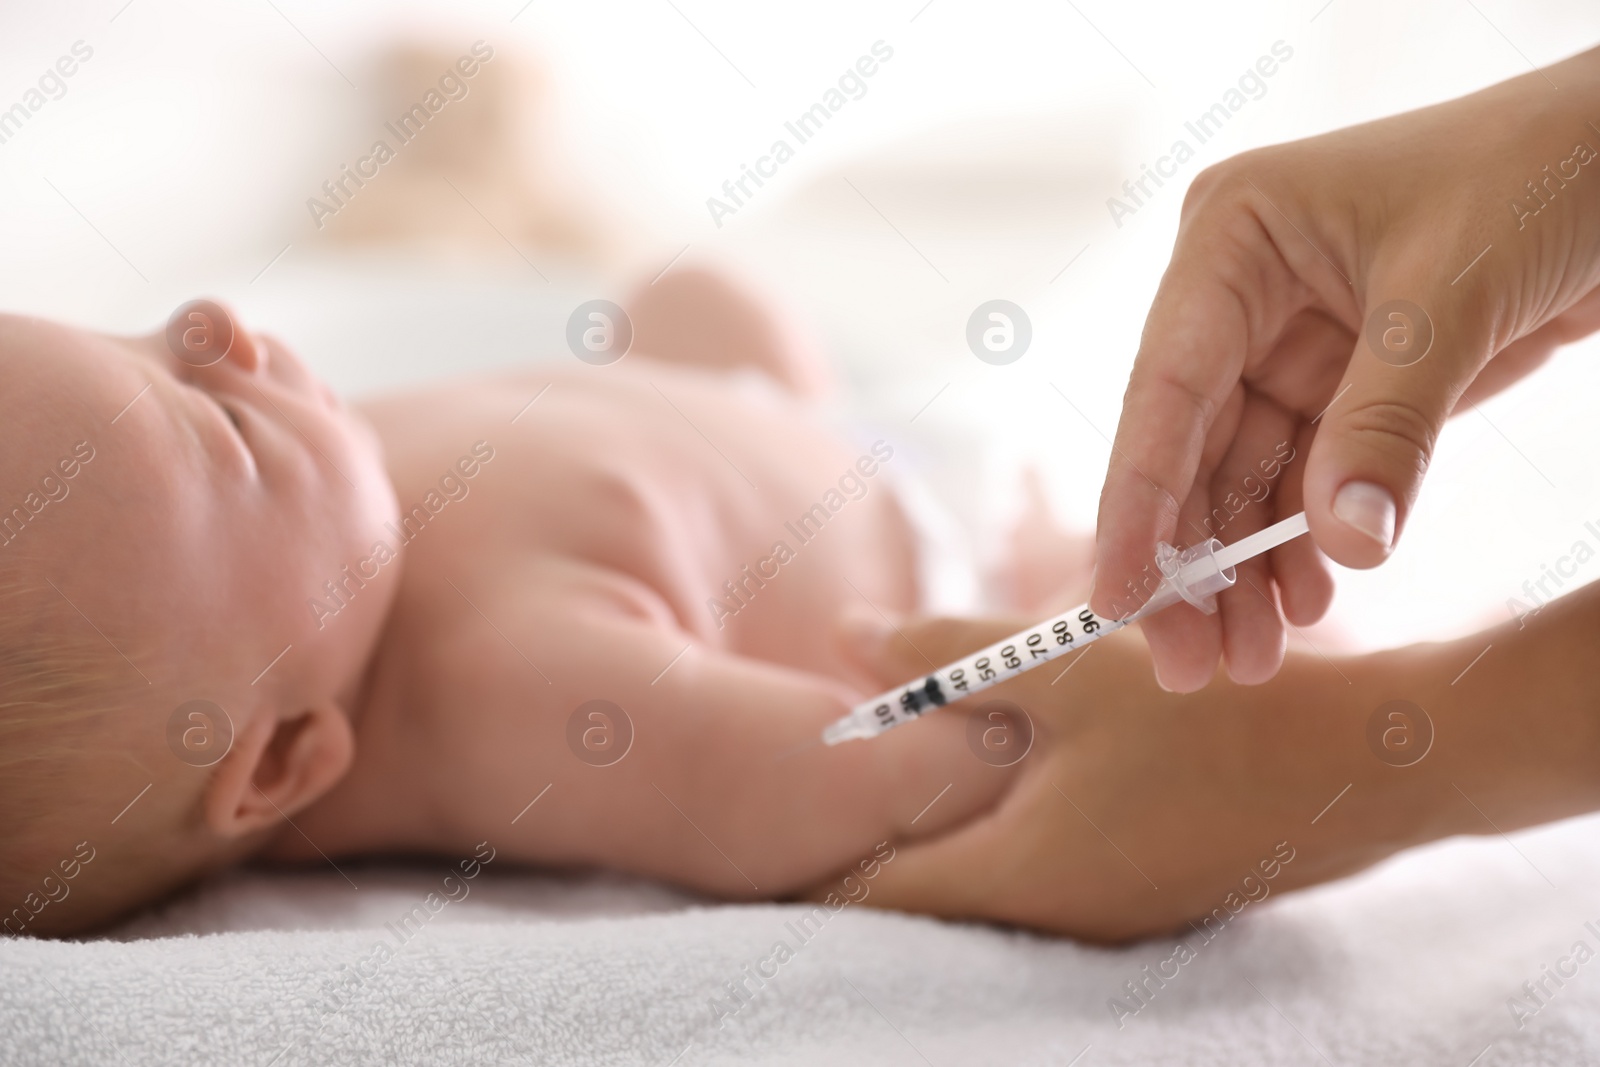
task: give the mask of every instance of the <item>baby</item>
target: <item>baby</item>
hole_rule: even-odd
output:
[[[95,927],[243,857],[315,864],[368,855],[470,856],[486,841],[498,856],[541,866],[609,866],[734,899],[791,897],[871,855],[883,843],[935,835],[993,804],[1013,772],[972,758],[959,716],[836,750],[815,745],[821,729],[876,686],[839,652],[834,621],[850,610],[902,614],[918,607],[917,542],[889,484],[898,446],[887,438],[849,446],[807,411],[827,375],[763,310],[713,274],[683,269],[631,300],[637,350],[615,366],[548,365],[425,388],[346,408],[291,350],[206,301],[184,308],[165,333],[118,339],[19,316],[0,318],[5,454],[0,570],[7,600],[0,646],[0,804],[0,891],[8,933],[55,934]]]
[[[711,274],[683,270],[631,299],[637,351],[612,366],[548,365],[391,396],[350,411],[280,342],[250,333],[216,304],[186,305],[163,334],[118,339],[21,317],[0,317],[0,426],[7,460],[0,478],[0,806],[0,923],[12,937],[88,931],[242,858],[335,866],[359,856],[444,856],[472,877],[486,860],[632,871],[733,900],[805,897],[842,908],[833,879],[872,904],[1114,940],[1191,928],[1206,941],[1267,895],[1357,871],[1401,849],[1450,834],[1496,832],[1600,807],[1592,691],[1559,666],[1582,659],[1600,625],[1600,596],[1573,595],[1526,624],[1459,640],[1340,660],[1292,652],[1274,680],[1249,688],[1221,679],[1190,696],[1160,692],[1138,635],[1127,631],[991,692],[1021,710],[948,708],[870,742],[821,747],[820,729],[859,700],[1037,620],[891,622],[919,606],[919,542],[889,487],[900,447],[887,437],[852,446],[821,426],[803,399],[825,387],[824,370],[757,305]],[[1011,588],[1039,595],[1073,550],[1033,531],[1014,558]],[[1491,642],[1495,650],[1462,687],[1450,681]],[[1529,700],[1528,684],[1539,684],[1538,715],[1506,714]]]

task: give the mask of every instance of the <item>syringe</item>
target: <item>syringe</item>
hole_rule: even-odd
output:
[[[1165,543],[1159,543],[1155,563],[1162,580],[1144,605],[1119,621],[1099,617],[1084,604],[950,664],[901,689],[887,691],[859,705],[824,729],[823,739],[829,746],[857,738],[870,738],[950,702],[968,697],[1038,666],[1081,649],[1104,636],[1182,600],[1209,614],[1216,610],[1214,594],[1236,583],[1235,566],[1307,532],[1306,515],[1302,512],[1225,547],[1215,538],[1180,551]]]

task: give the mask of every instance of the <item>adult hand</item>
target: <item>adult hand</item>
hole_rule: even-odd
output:
[[[1325,556],[1347,567],[1370,568],[1387,559],[1406,523],[1446,417],[1538,367],[1558,345],[1600,328],[1600,132],[1599,49],[1455,101],[1298,142],[1249,152],[1202,172],[1189,190],[1172,259],[1146,320],[1100,502],[1094,611],[1119,618],[1137,608],[1158,579],[1151,564],[1158,540],[1189,545],[1217,535],[1229,543],[1304,508],[1312,533],[1245,564],[1213,617],[1179,604],[1143,623],[1161,685],[1190,692],[1211,680],[1220,655],[1235,681],[1252,684],[1271,678],[1283,660],[1287,622],[1305,626],[1324,615],[1333,593]]]
[[[954,779],[933,809],[954,802],[977,812],[921,839],[895,837],[896,857],[873,882],[869,903],[956,918],[1012,923],[1098,941],[1119,941],[1177,930],[1196,949],[1253,901],[1358,871],[1404,848],[1458,834],[1491,834],[1600,809],[1600,732],[1591,673],[1576,668],[1600,636],[1600,584],[1561,598],[1532,619],[1461,638],[1332,661],[1310,653],[1294,653],[1271,682],[1251,688],[1223,681],[1189,697],[1157,691],[1144,643],[1127,631],[929,715],[863,747],[881,745],[895,735],[951,727],[966,737],[968,761],[985,769],[1001,754],[1012,777],[998,803],[971,803],[980,779]],[[947,662],[1021,629],[1023,620],[910,619],[893,629],[850,626],[840,650],[889,686],[922,676],[928,661]],[[1027,731],[1018,715],[996,718],[990,701],[1008,701],[1026,712]],[[1492,642],[1494,650],[1461,682],[1459,669]],[[836,886],[827,883],[811,895],[819,900]],[[1506,714],[1527,706],[1539,714]]]
[[[1396,802],[1393,769],[1372,758],[1363,741],[1363,725],[1372,705],[1365,678],[1354,677],[1358,695],[1320,658],[1299,656],[1269,685],[1250,689],[1222,683],[1192,697],[1161,693],[1151,678],[1148,654],[1137,635],[1125,631],[1076,654],[1067,671],[1048,665],[898,729],[905,733],[955,721],[968,733],[972,764],[980,763],[979,746],[1014,760],[1012,785],[994,807],[924,841],[895,840],[896,856],[873,883],[870,904],[955,918],[1006,922],[1095,941],[1119,941],[1177,931],[1219,909],[1223,924],[1243,901],[1351,872],[1419,839],[1415,804]],[[924,655],[945,662],[1017,630],[1022,620],[913,619],[875,638],[855,633],[844,647],[889,684],[926,670]],[[1310,822],[1346,784],[1354,782],[1339,818]],[[1008,701],[1023,713],[995,719],[992,702]],[[941,804],[968,788],[958,783]]]

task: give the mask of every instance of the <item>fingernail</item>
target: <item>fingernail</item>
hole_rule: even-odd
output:
[[[1397,511],[1394,499],[1385,488],[1374,483],[1362,481],[1350,481],[1340,488],[1333,501],[1332,510],[1335,516],[1348,525],[1366,535],[1387,549],[1392,545]]]
[[[1159,663],[1153,663],[1153,669],[1154,679],[1158,687],[1164,692],[1171,693],[1176,692],[1165,683],[1162,677]]]

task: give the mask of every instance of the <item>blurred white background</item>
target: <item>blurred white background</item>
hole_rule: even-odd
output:
[[[1205,165],[1240,151],[1444,100],[1560,58],[1600,41],[1600,7],[1578,0],[1455,0],[1422,6],[1360,0],[1225,3],[821,2],[777,7],[710,0],[430,3],[108,0],[8,7],[0,17],[0,109],[11,106],[80,39],[94,55],[0,150],[0,308],[126,332],[155,329],[182,299],[216,294],[302,349],[336,387],[350,394],[483,366],[565,356],[561,332],[571,307],[684,259],[727,262],[764,280],[817,328],[850,380],[858,408],[885,422],[909,420],[999,464],[1040,464],[1063,519],[1088,527],[1146,306],[1169,254],[1184,187]],[[1507,618],[1506,600],[1581,537],[1600,549],[1600,470],[1591,458],[1600,453],[1600,343],[1570,348],[1541,374],[1451,425],[1402,549],[1380,572],[1342,573],[1333,626],[1363,648],[1451,635]],[[423,40],[450,57],[486,40],[503,66],[542,72],[540,125],[527,131],[535,156],[566,188],[551,210],[600,219],[607,236],[587,258],[488,233],[474,255],[331,243],[312,223],[305,201],[379,134],[376,57],[397,40]],[[1294,53],[1250,103],[1139,213],[1116,227],[1104,203],[1280,40]],[[894,58],[735,215],[715,226],[705,204],[880,39]],[[1034,346],[1018,364],[991,368],[972,357],[962,335],[971,309],[992,297],[1016,301],[1033,318]],[[439,203],[461,210],[443,185]],[[1600,576],[1598,559],[1577,580]]]

